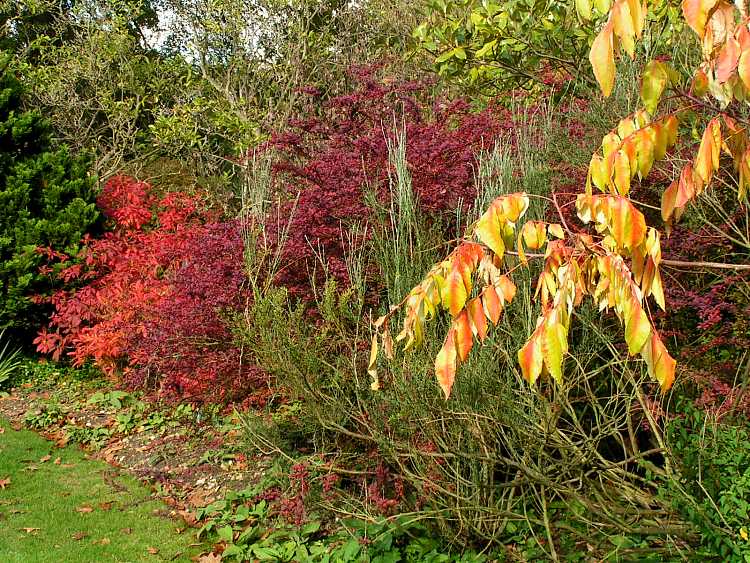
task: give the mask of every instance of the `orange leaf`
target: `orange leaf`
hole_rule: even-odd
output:
[[[496,282],[496,287],[500,292],[506,303],[510,303],[514,297],[517,289],[515,285],[507,275],[502,275]]]
[[[664,192],[662,196],[661,211],[662,218],[664,222],[669,222],[673,214],[675,206],[678,189],[678,182],[674,180]]]
[[[487,286],[482,293],[482,301],[484,310],[487,318],[491,320],[493,324],[497,324],[501,316],[503,309],[503,304],[494,287],[492,286]]]
[[[483,343],[487,335],[487,318],[485,314],[482,301],[480,297],[477,297],[468,302],[467,308],[471,323],[472,331]]]
[[[543,363],[543,355],[542,348],[538,339],[542,325],[535,331],[527,342],[518,352],[518,360],[521,367],[523,376],[529,383],[534,384],[538,378],[542,371]]]
[[[729,38],[719,53],[716,61],[715,74],[717,80],[721,83],[728,81],[737,67],[740,54],[740,44],[735,38]]]
[[[646,363],[650,376],[660,383],[662,392],[667,391],[672,385],[674,381],[676,362],[670,355],[656,332],[657,331],[653,331],[649,342],[642,349],[641,354]]]
[[[453,321],[454,339],[457,353],[461,361],[465,361],[468,356],[473,345],[473,336],[468,312],[465,310]]]
[[[444,393],[446,400],[449,398],[453,384],[454,384],[457,364],[457,353],[454,341],[454,330],[450,329],[444,343],[436,358],[435,365],[436,376],[439,384]]]

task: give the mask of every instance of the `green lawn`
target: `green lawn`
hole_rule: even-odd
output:
[[[116,470],[104,463],[85,459],[84,454],[74,447],[60,449],[31,431],[14,431],[5,420],[0,419],[0,492],[0,561],[4,563],[132,561],[188,561],[202,550],[197,546],[190,547],[195,541],[192,530],[177,534],[178,522],[155,514],[166,506],[150,498],[148,490],[134,479],[119,475]]]

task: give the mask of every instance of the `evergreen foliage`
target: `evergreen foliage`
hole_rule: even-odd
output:
[[[32,328],[41,324],[41,299],[34,297],[44,295],[52,288],[52,278],[38,269],[42,259],[43,250],[74,255],[85,232],[96,223],[99,215],[94,203],[94,183],[87,173],[87,162],[85,158],[73,156],[66,147],[54,148],[50,125],[39,113],[22,109],[22,86],[8,69],[7,57],[0,59],[0,328],[12,328],[18,338],[26,336]]]

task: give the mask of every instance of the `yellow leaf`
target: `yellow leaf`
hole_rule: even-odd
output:
[[[630,302],[631,309],[631,313],[627,321],[625,331],[625,337],[629,352],[632,355],[640,352],[647,340],[651,332],[651,325],[645,312],[640,304],[633,295]]]
[[[615,155],[614,160],[614,185],[618,194],[625,196],[630,192],[631,167],[628,156],[623,150],[619,150]]]
[[[645,67],[642,78],[640,94],[645,108],[651,115],[655,114],[659,100],[668,82],[668,75],[663,62],[653,60]]]
[[[614,4],[610,13],[614,33],[620,40],[622,47],[631,58],[634,58],[635,38],[637,34],[629,4],[622,0],[617,0]]]
[[[544,334],[544,338],[542,341],[542,350],[545,363],[550,374],[558,384],[562,384],[562,365],[564,356],[567,351],[567,332],[564,326],[558,322],[545,323]]]
[[[448,275],[441,296],[443,304],[450,312],[453,317],[457,317],[465,305],[467,298],[467,290],[465,286],[463,277],[461,273],[457,268],[453,268]]]
[[[608,97],[611,93],[614,85],[615,71],[612,22],[608,22],[596,37],[592,45],[589,57],[596,79],[604,96]]]
[[[474,232],[478,239],[502,259],[505,251],[505,245],[502,237],[502,233],[497,215],[497,209],[492,205],[480,218],[474,228]]]
[[[600,191],[605,192],[607,191],[607,187],[609,183],[609,172],[607,168],[606,160],[595,154],[592,157],[589,168],[591,178],[594,184]]]
[[[536,221],[530,221],[525,223],[522,229],[522,234],[525,245],[529,248],[535,250],[540,249],[546,242],[546,227],[545,223]]]
[[[378,351],[378,337],[377,333],[373,335],[371,344],[371,348],[368,366],[368,374],[374,377],[378,376],[376,368]]]
[[[590,20],[592,15],[591,10],[591,5],[590,0],[576,0],[575,4],[577,13],[583,20],[588,21]]]
[[[703,38],[709,13],[717,3],[717,0],[683,0],[682,7],[683,13],[685,20],[688,24],[695,32],[699,37]]]

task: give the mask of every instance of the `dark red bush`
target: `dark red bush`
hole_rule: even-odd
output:
[[[353,93],[335,98],[323,105],[313,97],[306,115],[290,122],[290,128],[273,136],[269,144],[282,154],[275,166],[275,171],[287,196],[286,202],[273,212],[274,226],[278,216],[289,223],[289,236],[283,246],[281,270],[276,280],[301,297],[311,297],[311,279],[322,275],[324,263],[328,274],[343,282],[347,281],[346,259],[347,229],[354,223],[367,224],[374,215],[363,199],[367,191],[375,192],[383,202],[388,200],[388,143],[394,141],[396,129],[404,131],[407,139],[407,161],[420,207],[437,221],[441,215],[452,213],[459,204],[470,205],[475,197],[474,177],[477,154],[481,148],[491,148],[501,133],[513,128],[510,118],[502,121],[489,110],[473,114],[465,101],[428,103],[427,85],[420,83],[390,84],[376,79],[373,68],[358,73],[359,88]],[[273,233],[278,238],[280,228]]]
[[[203,209],[200,198],[173,192],[157,198],[148,184],[124,177],[115,177],[107,183],[97,203],[114,228],[99,239],[87,239],[84,253],[84,267],[77,265],[63,270],[61,275],[69,279],[77,278],[86,284],[75,291],[59,293],[52,298],[55,309],[49,328],[41,332],[36,342],[40,351],[58,355],[66,351],[77,365],[91,359],[104,370],[133,387],[156,388],[163,394],[200,401],[210,395],[213,400],[238,398],[263,379],[258,370],[244,361],[224,320],[224,315],[244,308],[247,294],[244,290],[243,247],[239,221],[219,221],[216,215]]]

